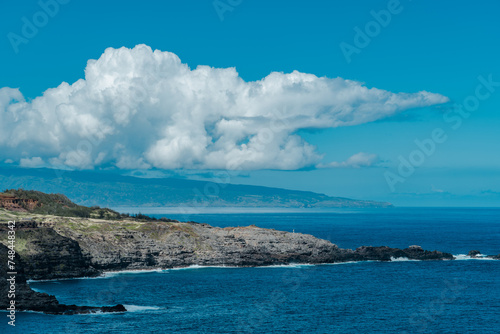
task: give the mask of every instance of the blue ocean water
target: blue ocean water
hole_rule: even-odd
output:
[[[258,268],[190,268],[138,273],[113,273],[100,278],[66,280],[30,283],[33,288],[56,295],[62,303],[86,305],[124,304],[131,311],[121,314],[108,314],[56,316],[25,312],[18,314],[15,329],[7,326],[7,317],[0,325],[1,333],[256,333],[500,333],[500,261],[467,259],[461,255],[462,261],[433,261],[369,262],[311,266],[307,265]],[[476,248],[484,254],[500,254],[500,209],[395,208],[380,209],[341,210],[336,212],[236,214],[166,215],[171,218],[202,222],[217,226],[242,226],[252,224],[263,227],[311,234],[331,241],[344,248],[355,248],[362,245],[405,247],[416,244],[430,250],[437,249],[459,255]]]

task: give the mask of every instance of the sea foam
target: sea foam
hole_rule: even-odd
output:
[[[162,269],[138,269],[136,270],[130,270],[114,271],[104,272],[101,276],[95,277],[98,278],[110,278],[119,275],[137,274],[148,273],[152,273],[165,271]]]
[[[156,306],[149,306],[131,305],[124,305],[124,306],[128,312],[148,312],[160,310],[163,308]]]
[[[456,261],[457,260],[491,260],[495,261],[495,259],[485,257],[487,256],[479,253],[476,257],[472,257],[468,255],[464,254],[460,254],[456,255],[453,255]]]
[[[413,262],[418,261],[420,260],[413,259],[409,259],[406,257],[392,257],[390,258],[391,262]]]

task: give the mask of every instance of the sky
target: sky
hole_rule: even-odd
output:
[[[262,185],[319,192],[334,196],[389,201],[399,206],[498,206],[500,198],[500,121],[499,2],[486,0],[478,4],[462,1],[262,1],[258,0],[184,1],[79,1],[75,0],[1,1],[0,22],[0,166],[19,168],[53,168],[115,172],[126,175],[187,177],[212,181],[220,171],[229,171],[231,183]]]

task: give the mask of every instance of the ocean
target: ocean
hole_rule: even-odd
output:
[[[342,248],[354,248],[364,245],[406,248],[411,245],[421,245],[424,249],[446,251],[459,257],[457,261],[424,261],[366,262],[325,265],[297,265],[251,268],[199,267],[141,272],[109,273],[99,278],[30,282],[33,289],[55,295],[61,303],[96,306],[124,304],[130,312],[119,314],[105,314],[57,316],[28,312],[17,313],[16,328],[7,325],[7,316],[0,325],[1,333],[301,333],[500,333],[500,260],[470,259],[465,255],[472,249],[490,255],[500,253],[500,208],[388,208],[384,209],[348,209],[325,212],[236,213],[232,214],[154,215],[200,222],[222,227],[250,225],[312,235],[332,241]]]

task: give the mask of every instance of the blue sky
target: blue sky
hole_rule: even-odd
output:
[[[74,1],[62,1],[35,33],[13,47],[12,34],[23,37],[23,16],[31,23],[44,8],[37,1],[3,2],[0,17],[0,87],[18,88],[28,102],[64,82],[71,84],[83,78],[88,59],[99,59],[106,48],[134,47],[146,43],[152,50],[171,51],[193,70],[200,64],[220,68],[234,67],[241,78],[247,82],[260,80],[274,71],[288,73],[296,71],[322,77],[347,79],[393,93],[431,92],[449,98],[449,103],[418,106],[353,126],[296,128],[290,135],[297,135],[314,147],[323,164],[337,162],[336,168],[318,168],[318,164],[295,164],[290,172],[271,164],[263,164],[254,169],[234,172],[231,182],[264,185],[315,191],[338,196],[391,201],[397,205],[498,206],[500,195],[500,130],[500,88],[493,84],[500,81],[499,2],[485,1],[479,4],[451,1],[349,1],[226,1],[156,1],[135,2],[127,1]],[[427,141],[435,129],[441,129],[447,140],[435,144],[435,148],[413,172],[403,177],[398,171],[401,156],[407,160],[420,156],[414,140]],[[365,32],[367,27],[376,26],[373,13],[385,12],[393,8],[389,23],[379,28],[348,62],[340,47],[343,42],[355,47],[356,27]],[[446,121],[443,117],[465,103],[477,101],[477,106],[469,105],[470,113],[454,130],[455,121]],[[17,161],[9,156],[12,149],[4,138],[1,159],[15,165]],[[361,152],[365,153],[359,164],[341,164]],[[196,172],[184,170],[182,163],[175,173],[201,178]],[[153,168],[171,174],[172,165],[160,163]],[[35,152],[33,148],[24,158],[44,157],[45,151]],[[128,168],[116,169],[118,173],[134,173]],[[476,96],[478,90],[485,97],[479,100]]]

